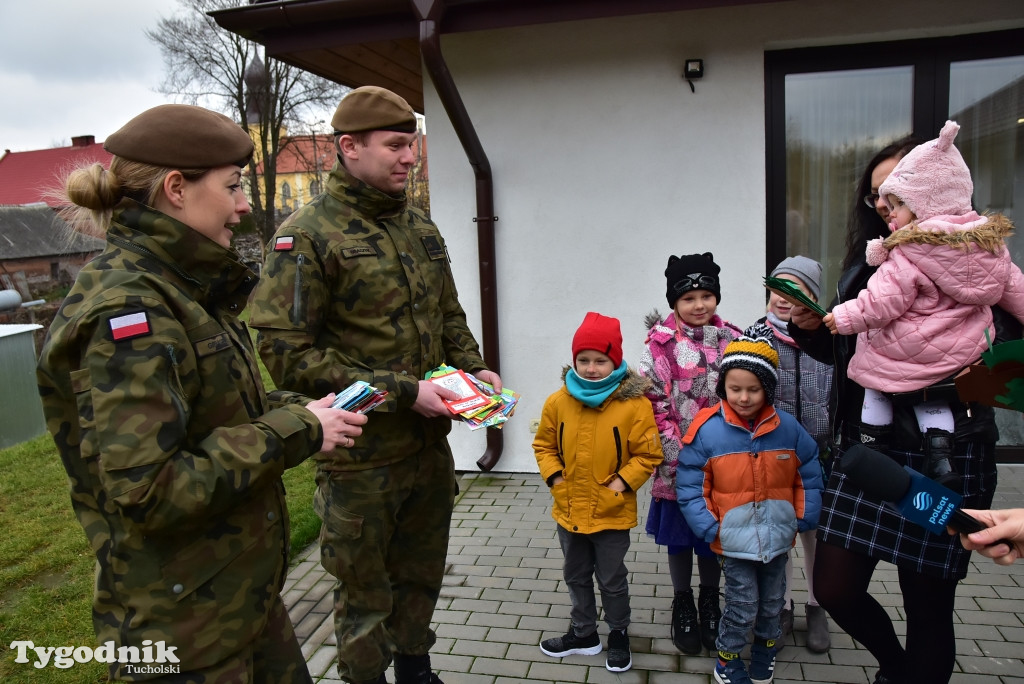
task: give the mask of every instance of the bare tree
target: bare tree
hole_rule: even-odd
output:
[[[430,213],[430,196],[429,181],[427,175],[427,162],[425,154],[425,136],[421,127],[419,133],[419,143],[416,149],[416,162],[410,170],[406,187],[406,193],[409,204],[423,210],[428,216]]]
[[[298,131],[304,128],[303,120],[334,107],[347,88],[267,56],[263,47],[219,27],[208,14],[213,11],[238,6],[242,0],[177,0],[182,12],[170,18],[162,18],[155,29],[145,31],[147,37],[161,48],[167,71],[166,79],[158,91],[185,103],[200,104],[225,113],[252,133],[257,149],[254,162],[249,165],[249,187],[254,219],[264,243],[271,238],[276,228],[275,206],[277,158],[287,141],[281,133],[291,127]],[[257,163],[262,165],[262,175],[257,175]]]

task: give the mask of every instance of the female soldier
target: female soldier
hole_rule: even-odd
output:
[[[281,474],[315,452],[351,444],[365,417],[329,408],[333,395],[312,402],[299,395],[265,394],[246,326],[236,318],[257,278],[229,248],[232,230],[250,209],[240,187],[241,171],[254,147],[243,129],[220,114],[189,105],[162,105],[136,116],[104,143],[113,156],[109,171],[97,164],[72,171],[66,179],[67,219],[74,228],[106,232],[105,252],[83,268],[55,318],[40,357],[38,379],[47,422],[70,480],[73,507],[98,559],[92,619],[100,643],[154,654],[156,664],[113,662],[109,667],[111,680],[149,680],[157,672],[181,672],[180,682],[311,682],[280,593],[287,567],[288,523]]]

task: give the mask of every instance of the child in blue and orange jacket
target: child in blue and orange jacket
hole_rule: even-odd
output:
[[[724,609],[716,644],[719,655],[714,674],[717,682],[768,684],[772,681],[785,591],[785,566],[798,531],[815,528],[820,512],[823,483],[816,442],[793,416],[772,406],[778,379],[778,356],[768,337],[743,337],[727,345],[716,390],[723,401],[698,413],[684,437],[676,479],[678,505],[692,530],[723,556]],[[752,628],[754,634],[749,673],[739,655]]]

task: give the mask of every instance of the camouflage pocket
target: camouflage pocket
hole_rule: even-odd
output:
[[[377,565],[359,564],[359,559],[365,554],[364,545],[360,540],[363,533],[363,517],[351,513],[337,506],[331,506],[318,512],[323,521],[319,537],[321,557],[321,564],[327,572],[340,579],[344,578],[352,582],[361,576],[374,574],[373,568]]]
[[[89,369],[81,369],[70,372],[70,379],[75,398],[77,408],[79,431],[70,430],[68,434],[79,434],[81,440],[79,454],[82,459],[91,459],[96,457],[95,439],[90,439],[95,433],[94,409],[91,395],[92,381]]]
[[[363,517],[359,515],[346,510],[337,504],[332,485],[329,474],[321,472],[317,477],[317,489],[314,494],[313,501],[313,507],[314,511],[324,524],[321,528],[321,544],[333,538],[343,540],[356,540],[362,535]]]

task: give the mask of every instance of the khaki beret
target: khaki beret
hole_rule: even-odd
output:
[[[105,140],[104,149],[114,155],[127,160],[175,169],[206,169],[233,164],[244,165],[252,154],[254,146],[250,137],[240,126],[224,115],[201,107],[181,104],[168,104],[154,107],[136,116]]]
[[[364,86],[351,91],[342,99],[332,119],[334,130],[340,133],[353,133],[376,130],[387,130],[411,133],[417,130],[416,118],[414,111],[405,99],[391,91],[377,86]]]

